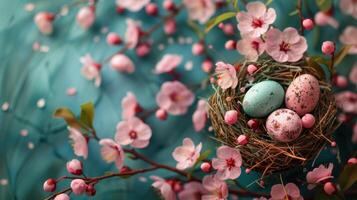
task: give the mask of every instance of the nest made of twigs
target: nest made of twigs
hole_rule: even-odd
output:
[[[278,63],[270,59],[263,59],[256,62],[244,62],[240,64],[240,69],[237,73],[238,81],[238,86],[234,89],[223,90],[218,87],[214,87],[215,92],[209,99],[209,114],[215,134],[216,139],[224,144],[238,149],[242,156],[244,166],[249,169],[260,172],[264,175],[305,165],[308,162],[317,157],[320,152],[326,143],[330,143],[332,134],[340,124],[336,118],[337,109],[331,87],[321,76],[321,72],[310,66],[304,61],[286,64]],[[247,121],[252,118],[243,113],[242,103],[245,93],[240,91],[240,88],[246,87],[246,92],[252,84],[267,80],[273,80],[279,82],[283,87],[285,91],[292,81],[301,74],[310,74],[319,79],[320,93],[320,97],[317,105],[311,114],[313,114],[316,120],[315,125],[309,129],[304,129],[299,137],[291,142],[279,142],[271,138],[266,132],[265,122],[266,118],[259,119],[259,129],[254,131],[247,125]],[[237,122],[233,125],[225,124],[224,117],[225,112],[232,109],[239,110],[241,114]],[[236,141],[240,134],[244,134],[249,137],[249,143],[243,146],[237,144]],[[255,64],[259,69],[251,76],[247,74],[246,69],[249,64]]]

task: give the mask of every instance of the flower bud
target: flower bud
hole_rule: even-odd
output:
[[[231,50],[235,49],[236,45],[236,42],[233,40],[228,40],[225,44],[225,49],[230,50]]]
[[[313,29],[314,28],[314,24],[313,20],[309,19],[304,19],[302,23],[304,28],[304,29],[309,30]]]
[[[234,35],[234,26],[231,24],[225,24],[222,29],[225,34],[228,35]]]
[[[49,35],[53,32],[53,25],[52,23],[55,17],[55,15],[49,12],[40,12],[35,15],[34,20],[37,27],[42,34]]]
[[[334,75],[332,79],[332,83],[336,86],[340,88],[344,88],[348,86],[348,81],[346,77],[339,75]]]
[[[203,61],[201,67],[204,72],[208,73],[212,70],[213,66],[213,64],[211,60],[209,59],[207,59]]]
[[[353,157],[352,157],[346,162],[350,165],[354,165],[357,164],[357,158]]]
[[[158,109],[155,114],[156,118],[163,121],[166,120],[168,115],[166,111],[162,109]]]
[[[62,193],[60,194],[55,196],[54,200],[70,200],[69,194],[68,196],[66,193]]]
[[[116,12],[119,14],[121,14],[125,12],[125,8],[121,7],[122,6],[117,6],[116,8]]]
[[[154,3],[150,3],[148,4],[147,4],[145,9],[147,14],[153,16],[159,15],[158,14],[158,6]]]
[[[74,194],[78,195],[82,194],[86,191],[87,185],[83,179],[76,179],[72,180],[72,181],[70,185],[72,190]]]
[[[108,34],[106,38],[107,43],[110,45],[118,45],[122,43],[122,41],[121,37],[117,34],[113,32],[112,32],[108,33]]]
[[[324,189],[325,193],[329,195],[333,195],[337,190],[336,186],[331,182],[328,182],[324,184]]]
[[[327,55],[332,55],[335,51],[335,46],[334,42],[330,41],[327,41],[323,42],[321,49],[324,54]]]
[[[231,110],[226,112],[224,118],[225,120],[225,124],[226,123],[230,125],[234,124],[234,122],[235,124],[238,118],[238,112],[235,110]]]
[[[251,75],[258,69],[255,65],[251,64],[249,66],[248,64],[247,71],[250,76]]]
[[[245,135],[239,135],[237,139],[237,144],[240,145],[245,145],[249,142],[249,138]]]
[[[168,11],[173,11],[177,8],[176,7],[173,1],[171,0],[164,0],[163,5],[164,9]]]
[[[150,52],[151,48],[150,44],[146,43],[141,43],[143,44],[139,44],[136,48],[136,54],[140,57],[142,57],[148,55]]]
[[[192,51],[193,55],[201,55],[203,54],[205,49],[204,45],[200,42],[193,44],[192,47]]]
[[[203,172],[208,173],[209,173],[212,167],[210,163],[208,162],[203,162],[200,167]]]
[[[175,33],[176,31],[176,21],[173,19],[169,19],[165,21],[164,28],[164,32],[169,35],[171,35]]]
[[[56,180],[51,178],[49,179],[48,179],[44,182],[43,186],[43,190],[47,192],[51,192],[55,191],[56,187]]]
[[[259,121],[255,119],[250,119],[247,123],[247,124],[250,128],[254,130],[258,129],[259,125]]]
[[[66,167],[68,172],[75,175],[81,175],[82,173],[82,164],[79,160],[75,159],[70,160],[72,161],[67,162]]]
[[[96,193],[96,191],[93,185],[87,185],[86,190],[86,194],[89,196],[94,196]]]

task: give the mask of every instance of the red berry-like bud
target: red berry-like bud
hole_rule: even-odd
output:
[[[353,157],[349,159],[347,163],[350,165],[354,165],[357,164],[357,158]]]
[[[236,42],[233,40],[228,40],[225,44],[225,49],[230,50],[231,50],[235,49],[236,45]]]
[[[173,1],[171,0],[165,0],[163,3],[163,5],[164,9],[168,11],[172,11],[176,10],[176,7]]]
[[[87,185],[86,190],[86,194],[89,196],[94,196],[96,193],[96,191],[93,185]]]
[[[121,37],[117,34],[113,32],[112,32],[108,33],[108,34],[106,39],[108,44],[111,45],[118,45],[122,43],[122,41]]]
[[[68,172],[75,175],[81,175],[82,173],[82,164],[79,160],[75,159],[72,160],[68,162],[67,161],[66,167]]]
[[[48,179],[44,182],[43,186],[43,190],[47,192],[51,192],[55,191],[56,187],[56,180],[51,178],[49,179]]]
[[[336,186],[331,182],[328,182],[324,184],[324,189],[325,193],[329,195],[333,195],[337,190]]]
[[[158,109],[155,114],[157,119],[162,120],[162,121],[166,120],[168,115],[166,111],[162,109]]]
[[[119,14],[121,14],[125,12],[125,8],[118,6],[116,8],[116,12]]]
[[[151,49],[151,48],[150,44],[146,43],[141,43],[143,44],[139,44],[136,49],[136,53],[139,57],[143,57],[149,54]]]
[[[239,135],[237,139],[237,144],[241,145],[245,145],[249,142],[249,138],[245,135]]]
[[[247,124],[251,129],[255,130],[259,128],[259,121],[256,119],[250,119],[247,123]]]
[[[149,3],[148,5],[147,3],[145,10],[146,8],[146,12],[148,15],[155,16],[158,14],[158,6],[154,3]]]
[[[202,71],[203,71],[207,73],[211,72],[212,68],[213,68],[213,64],[211,60],[209,59],[204,60],[202,63],[202,67],[201,65]]]
[[[304,19],[302,23],[304,28],[304,29],[309,30],[313,29],[314,28],[314,24],[313,20],[309,19]]]
[[[210,163],[208,162],[203,162],[200,167],[203,172],[208,173],[209,173],[212,167]]]
[[[321,49],[324,54],[327,55],[332,55],[335,51],[335,46],[334,42],[330,41],[327,41],[323,42]]]

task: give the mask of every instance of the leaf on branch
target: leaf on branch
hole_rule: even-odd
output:
[[[226,20],[236,16],[237,13],[235,12],[226,12],[208,21],[205,26],[206,26],[205,31],[205,33],[209,32],[213,27],[222,22]]]
[[[297,9],[289,13],[289,16],[293,16],[298,14],[299,12],[299,10]]]
[[[93,128],[94,111],[94,106],[92,102],[88,102],[86,103],[81,105],[81,108],[80,121],[87,126],[91,128]]]
[[[198,24],[191,20],[188,20],[187,23],[191,29],[195,32],[200,40],[203,39],[205,34],[201,29]]]
[[[321,11],[328,11],[332,6],[332,0],[315,0],[315,1],[317,5]]]
[[[351,45],[346,45],[342,47],[340,51],[336,54],[335,55],[335,60],[334,65],[338,65],[344,58],[348,53],[350,49],[353,46]]]
[[[53,116],[57,118],[63,118],[69,126],[75,128],[79,128],[81,127],[75,116],[71,110],[69,108],[63,107],[64,108],[59,108],[54,112]]]
[[[311,58],[307,60],[308,66],[312,68],[317,72],[319,80],[325,80],[326,76],[325,77],[325,73],[323,69],[320,64],[315,60],[317,60],[321,57],[309,57]]]
[[[267,0],[265,4],[266,6],[270,5],[273,1],[274,0]]]
[[[357,180],[357,165],[346,165],[340,175],[338,179],[338,182],[340,186],[341,190],[345,191],[349,189]]]

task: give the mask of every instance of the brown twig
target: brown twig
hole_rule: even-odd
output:
[[[302,0],[298,0],[297,6],[298,14],[300,22],[300,33],[303,37],[304,34],[304,30],[303,23],[304,18],[302,14]]]

